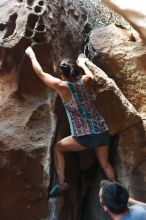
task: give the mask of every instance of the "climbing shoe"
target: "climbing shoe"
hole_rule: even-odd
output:
[[[48,196],[50,197],[48,198],[59,196],[61,193],[66,191],[69,190],[70,187],[68,183],[65,182],[62,184],[58,182],[55,182],[53,185],[52,189],[50,191]]]

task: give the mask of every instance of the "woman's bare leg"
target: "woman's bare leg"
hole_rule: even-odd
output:
[[[86,149],[87,148],[85,148],[78,144],[72,136],[67,136],[69,137],[64,138],[55,144],[54,155],[55,159],[54,157],[56,171],[58,175],[60,183],[63,183],[64,182],[65,164],[64,152],[69,152],[82,151]]]
[[[116,181],[115,173],[113,168],[111,164],[109,162],[109,157],[108,159],[109,153],[109,147],[107,146],[99,146],[95,148],[96,155],[98,160],[99,160],[99,162],[105,173],[108,179],[112,181]]]

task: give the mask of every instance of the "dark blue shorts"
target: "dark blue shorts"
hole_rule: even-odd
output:
[[[89,148],[100,146],[107,145],[109,144],[109,131],[107,131],[100,133],[96,134],[92,134],[80,136],[76,136],[72,137],[76,140],[76,142],[79,144],[84,147]]]

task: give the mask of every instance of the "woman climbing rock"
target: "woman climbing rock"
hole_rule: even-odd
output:
[[[108,158],[108,154],[109,134],[107,125],[103,117],[100,115],[95,106],[94,101],[91,95],[93,81],[94,77],[91,71],[87,68],[86,63],[87,59],[84,55],[80,55],[76,63],[68,59],[61,62],[60,67],[61,70],[60,79],[57,78],[47,73],[43,72],[42,68],[38,62],[34,53],[31,47],[26,48],[26,54],[30,57],[34,70],[39,78],[48,86],[55,90],[61,98],[66,111],[71,131],[71,135],[62,139],[55,144],[54,149],[54,154],[55,166],[58,177],[58,180],[54,184],[49,194],[50,197],[56,196],[62,192],[68,190],[69,186],[67,182],[65,182],[65,163],[64,152],[74,151],[82,151],[90,148],[94,148],[96,153],[97,158],[106,175],[109,180],[115,180],[115,174],[113,168],[109,162]],[[77,78],[80,74],[78,69],[82,69],[84,73],[78,81]]]

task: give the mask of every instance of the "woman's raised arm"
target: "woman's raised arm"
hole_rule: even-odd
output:
[[[32,64],[34,70],[37,75],[46,85],[55,90],[59,90],[59,89],[61,85],[62,80],[59,79],[55,77],[48,73],[45,73],[42,69],[42,68],[37,60],[34,52],[32,48],[30,47],[28,47],[25,51],[26,54],[30,57]]]

